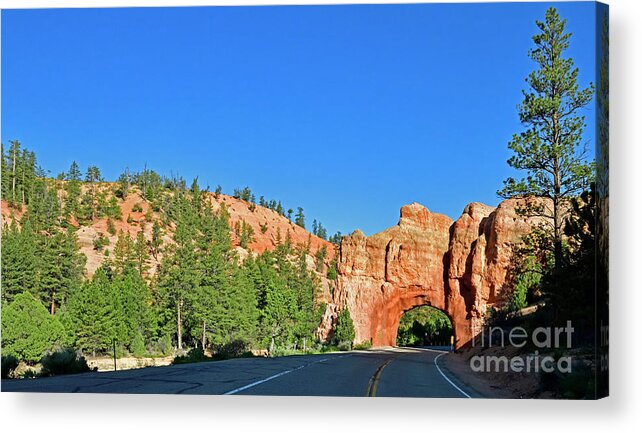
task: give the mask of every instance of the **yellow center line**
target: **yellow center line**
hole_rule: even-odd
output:
[[[378,385],[383,371],[391,362],[402,354],[399,354],[392,357],[378,367],[378,368],[371,378],[370,378],[366,394],[367,397],[376,397]]]

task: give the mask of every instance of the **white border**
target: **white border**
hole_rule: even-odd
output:
[[[490,432],[516,431],[525,432],[558,431],[634,431],[641,426],[640,415],[641,355],[638,318],[642,307],[642,293],[639,274],[642,242],[642,214],[641,101],[642,3],[638,0],[611,0],[611,80],[611,228],[611,321],[610,328],[611,398],[595,402],[559,401],[405,399],[252,397],[140,395],[0,394],[0,427],[5,431],[61,431],[116,432],[136,429],[140,431],[173,432],[228,429],[232,431],[383,431],[419,431],[430,430]],[[182,5],[179,1],[80,0],[0,0],[1,8]],[[192,0],[184,3],[188,5],[221,4],[274,4],[365,3],[361,1],[269,1],[261,0],[234,2]],[[387,3],[402,3],[392,0]]]

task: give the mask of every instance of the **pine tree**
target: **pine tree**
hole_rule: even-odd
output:
[[[118,187],[116,193],[117,196],[124,200],[128,197],[131,181],[131,175],[128,167],[124,172],[120,174],[118,180],[117,179]]]
[[[354,323],[353,322],[349,311],[347,307],[340,311],[337,320],[335,330],[335,337],[339,343],[346,342],[352,343],[355,337]]]
[[[73,161],[68,172],[65,176],[66,181],[65,186],[65,191],[66,193],[64,203],[64,213],[67,217],[72,215],[76,215],[79,209],[79,201],[81,194],[81,172],[77,163]]]
[[[267,330],[270,343],[269,348],[269,353],[273,356],[276,346],[277,338],[287,338],[292,329],[296,314],[296,298],[294,293],[285,286],[279,278],[273,277],[266,282],[265,305],[262,311],[262,321]]]
[[[144,276],[149,268],[146,262],[149,258],[148,247],[145,239],[143,230],[140,230],[137,234],[136,239],[133,245],[133,249],[132,253],[135,260],[138,272],[142,276]]]
[[[103,181],[100,170],[97,166],[89,166],[86,175],[85,180],[89,185],[89,189],[86,195],[87,197],[86,201],[89,205],[91,210],[90,219],[91,221],[97,217],[97,188],[96,184]]]
[[[566,20],[562,20],[554,7],[547,10],[544,22],[536,21],[541,32],[532,37],[536,48],[529,51],[529,57],[537,63],[539,69],[531,72],[526,80],[530,88],[524,92],[524,99],[519,108],[520,119],[526,130],[514,136],[508,146],[515,154],[507,161],[512,168],[526,171],[526,177],[518,180],[511,178],[505,180],[503,189],[497,193],[503,197],[529,196],[542,197],[550,200],[551,205],[533,204],[526,206],[522,213],[548,219],[553,247],[556,269],[562,266],[563,253],[562,244],[563,226],[571,198],[587,188],[593,173],[593,167],[585,161],[586,149],[581,147],[582,135],[585,125],[584,117],[576,113],[590,102],[593,92],[593,84],[580,91],[577,81],[579,72],[572,59],[564,57],[564,52],[569,46],[571,34],[565,31]]]
[[[152,227],[152,234],[151,243],[152,253],[156,259],[159,252],[163,242],[162,235],[163,235],[162,228],[158,220],[154,220]]]
[[[180,199],[184,208],[183,213],[180,217],[174,235],[174,243],[161,264],[159,279],[159,288],[164,296],[167,307],[174,309],[178,350],[182,350],[183,346],[184,321],[186,313],[191,307],[189,303],[190,294],[194,287],[198,287],[198,270],[194,265],[197,261],[197,253],[195,248],[196,228],[197,224],[196,216],[189,207],[189,202],[184,199]]]
[[[305,228],[305,218],[303,213],[303,209],[302,207],[298,207],[297,209],[297,213],[295,216],[295,224],[303,228]]]
[[[134,243],[129,234],[122,231],[119,231],[117,241],[114,247],[113,254],[113,263],[114,269],[117,274],[123,274],[132,268],[136,267],[138,263],[136,261],[134,249]]]
[[[152,329],[153,317],[150,307],[151,299],[151,295],[147,285],[137,270],[130,270],[126,274],[118,276],[111,281],[112,307],[115,313],[116,321],[115,326],[116,338],[133,352],[135,350],[134,346],[138,337],[143,337],[143,344],[145,335],[150,335],[150,330]]]
[[[72,293],[67,304],[62,313],[61,319],[73,341],[74,346],[82,350],[90,350],[94,356],[99,352],[107,351],[112,345],[112,341],[118,337],[117,327],[121,318],[119,313],[114,307],[114,293],[109,279],[103,269],[99,269],[91,281],[86,281]]]
[[[73,231],[58,231],[50,236],[39,236],[38,286],[40,297],[50,308],[50,313],[54,315],[57,307],[64,303],[69,294],[81,283],[83,274],[86,257],[80,253],[76,235]]]
[[[41,295],[38,290],[38,273],[39,255],[37,239],[37,235],[33,232],[32,227],[29,221],[25,221],[21,230],[13,222],[10,226],[6,225],[2,232],[2,248],[0,249],[2,257],[2,301],[10,301],[18,294],[22,292],[28,292],[37,297]]]
[[[57,345],[62,345],[66,343],[64,328],[56,317],[49,315],[45,306],[31,294],[26,292],[16,295],[13,301],[9,303],[3,303],[2,312],[2,355],[12,355],[31,364],[39,361],[46,351],[52,349]]]

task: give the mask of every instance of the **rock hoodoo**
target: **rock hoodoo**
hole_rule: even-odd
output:
[[[338,274],[337,285],[319,330],[319,336],[327,338],[334,319],[341,308],[348,307],[355,325],[356,342],[371,341],[374,346],[394,345],[400,318],[404,312],[421,305],[428,305],[444,311],[450,318],[454,327],[456,348],[468,343],[483,321],[487,307],[497,302],[506,285],[514,245],[527,233],[535,222],[517,214],[516,209],[520,204],[520,200],[512,199],[503,202],[496,208],[477,203],[470,203],[455,223],[447,216],[435,213],[416,203],[401,207],[399,224],[367,238],[359,229],[342,240],[338,262]]]

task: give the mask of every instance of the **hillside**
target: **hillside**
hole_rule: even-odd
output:
[[[249,254],[255,256],[266,251],[272,251],[280,242],[284,242],[289,238],[293,246],[309,245],[309,253],[306,261],[309,269],[317,274],[320,279],[322,292],[318,294],[320,302],[328,302],[331,297],[330,281],[326,277],[327,268],[335,256],[335,245],[313,234],[271,209],[224,194],[216,194],[208,192],[207,195],[215,212],[219,212],[223,205],[229,213],[230,233],[233,245],[240,259],[244,260]],[[163,244],[167,245],[173,242],[173,234],[175,227],[173,222],[164,222],[162,212],[152,210],[152,204],[143,198],[139,188],[132,186],[125,199],[114,198],[115,183],[104,182],[96,185],[97,190],[104,194],[106,199],[116,199],[122,218],[95,217],[89,223],[81,224],[74,217],[70,217],[70,223],[77,228],[76,233],[80,250],[87,259],[85,266],[85,276],[90,278],[108,257],[112,256],[118,238],[118,234],[122,232],[134,239],[141,230],[148,245],[151,244],[153,223],[157,221],[163,226],[162,235]],[[27,205],[22,208],[11,207],[7,201],[2,200],[2,225],[14,223],[19,224],[27,209]],[[163,257],[163,252],[153,253],[151,247],[148,262],[150,278],[155,275]],[[243,248],[237,228],[240,223],[251,227],[251,238]],[[317,266],[316,259],[317,252],[325,247],[326,252],[323,266]],[[61,202],[64,198],[64,182],[56,181]],[[95,249],[95,240],[101,237],[107,239],[107,245]],[[109,226],[110,222],[114,226],[110,233]],[[83,186],[84,193],[88,186]]]

